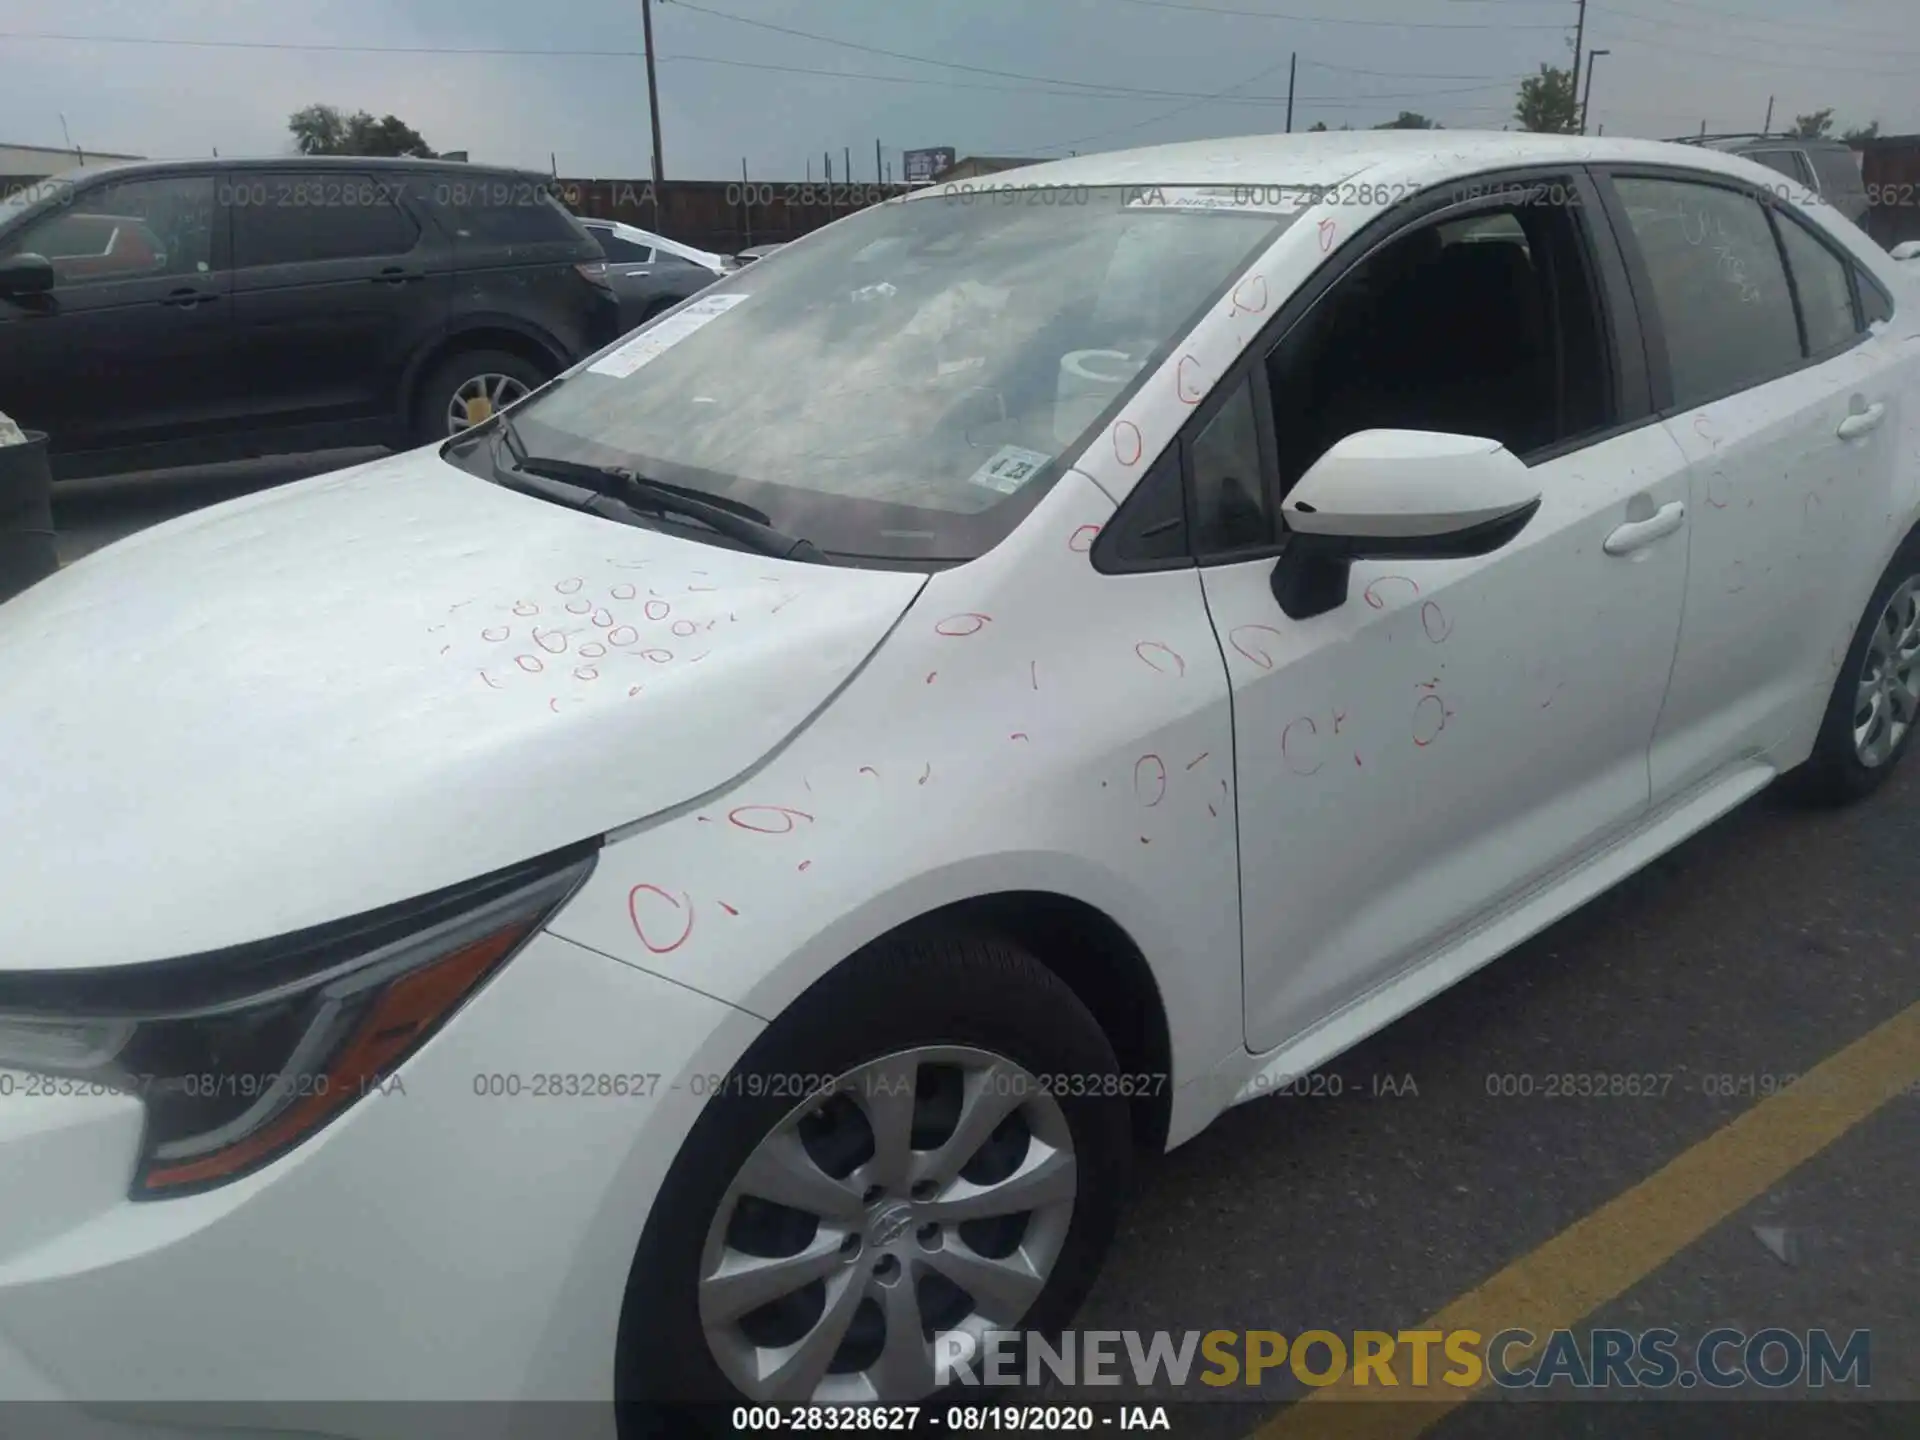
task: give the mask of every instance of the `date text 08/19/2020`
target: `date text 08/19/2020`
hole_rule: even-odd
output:
[[[905,1405],[813,1405],[733,1407],[729,1420],[735,1433],[768,1432],[772,1433],[869,1432],[970,1434],[1015,1432],[1068,1433],[1104,1430],[1172,1430],[1166,1407],[1150,1405],[1080,1406],[1026,1405],[960,1405],[940,1407]]]

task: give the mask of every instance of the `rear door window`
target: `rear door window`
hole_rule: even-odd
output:
[[[608,260],[621,263],[644,264],[653,261],[655,251],[650,247],[637,244],[615,233],[596,229],[595,234]]]
[[[1806,226],[1786,215],[1776,213],[1775,219],[1787,257],[1805,330],[1806,350],[1810,356],[1823,356],[1851,344],[1858,332],[1848,264],[1833,253]]]
[[[1819,190],[1815,176],[1804,153],[1796,149],[1775,149],[1749,152],[1747,158],[1785,175],[1810,189]]]
[[[1646,265],[1667,348],[1675,408],[1685,410],[1745,389],[1797,367],[1803,359],[1799,329],[1779,248],[1760,202],[1748,194],[1717,185],[1659,178],[1623,177],[1614,182]]]
[[[549,244],[575,244],[592,237],[541,181],[511,176],[463,176],[437,179],[424,187],[427,202],[458,243],[505,246]]]
[[[419,225],[400,207],[398,187],[366,175],[314,174],[293,172],[244,172],[222,185],[223,196],[230,198],[236,268],[402,256],[413,250],[419,239]]]

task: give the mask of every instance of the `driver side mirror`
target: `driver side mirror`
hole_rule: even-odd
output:
[[[1908,240],[1895,245],[1890,252],[1891,258],[1901,262],[1920,258],[1920,240]]]
[[[0,296],[13,297],[48,293],[55,288],[56,273],[50,260],[35,253],[20,253],[0,258]]]
[[[1348,435],[1321,456],[1294,487],[1282,510],[1290,535],[1272,576],[1273,592],[1283,611],[1297,621],[1338,609],[1348,598],[1351,563],[1364,559],[1449,559],[1485,555],[1505,546],[1521,532],[1539,508],[1542,496],[1530,470],[1497,440],[1435,432],[1380,429]]]

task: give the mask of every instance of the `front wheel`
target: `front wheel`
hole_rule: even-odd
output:
[[[987,1331],[1055,1332],[1069,1321],[1091,1283],[1114,1231],[1133,1141],[1112,1047],[1085,1005],[1034,958],[997,937],[957,936],[880,945],[823,979],[771,1026],[723,1080],[667,1178],[635,1259],[620,1340],[622,1412],[647,1433],[687,1423],[690,1407],[924,1401],[953,1376],[952,1368]]]
[[[440,442],[488,419],[498,411],[526,397],[551,377],[540,368],[510,352],[487,350],[459,351],[436,364],[421,385],[414,423],[416,444]]]

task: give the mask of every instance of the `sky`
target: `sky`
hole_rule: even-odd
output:
[[[874,180],[876,140],[898,179],[903,148],[949,146],[965,154],[1045,157],[1285,129],[1290,58],[1297,52],[1293,125],[1370,126],[1411,108],[1458,130],[1508,124],[1519,78],[1570,58],[1576,0],[654,0],[653,13],[666,178],[754,177],[781,181],[821,176],[823,151],[855,181]],[[314,102],[401,116],[439,150],[466,149],[474,160],[549,168],[569,177],[645,177],[651,152],[640,0],[301,0],[0,0],[0,144],[67,145],[156,156],[287,154],[289,112]],[[1590,122],[1606,134],[1657,136],[1760,128],[1772,98],[1775,125],[1830,106],[1842,128],[1878,118],[1884,134],[1920,132],[1920,3],[1902,0],[1589,0],[1584,46],[1609,52],[1595,61]]]

